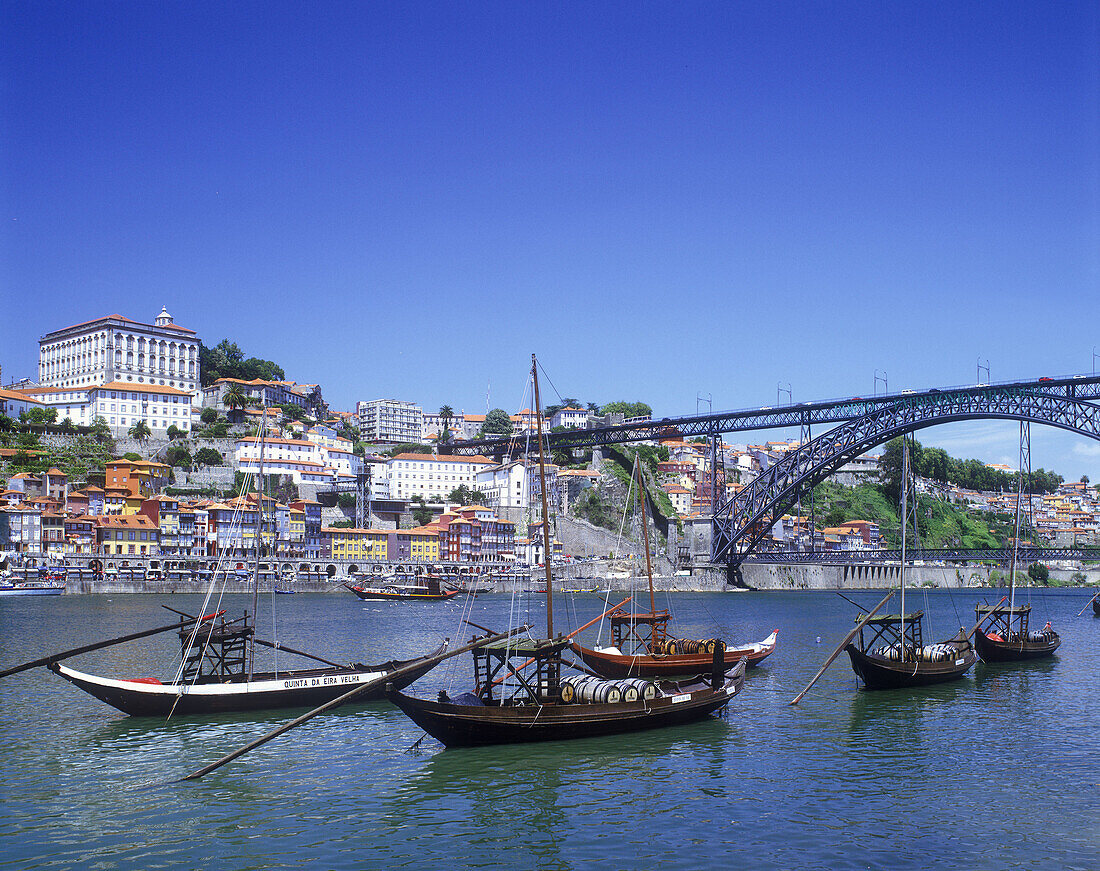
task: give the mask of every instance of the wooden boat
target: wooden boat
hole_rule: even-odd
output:
[[[553,634],[553,582],[549,561],[546,566],[547,629],[545,639],[502,639],[473,649],[475,686],[472,692],[452,698],[443,691],[435,701],[406,696],[395,688],[387,690],[387,697],[426,732],[448,747],[559,740],[616,734],[685,723],[705,717],[723,707],[743,688],[745,665],[743,661],[727,674],[723,646],[719,641],[711,655],[710,680],[698,679],[680,683],[639,679],[608,681],[582,675],[562,676],[562,654],[570,640]],[[538,429],[544,553],[550,553],[546,478],[536,360],[532,355],[532,372]]]
[[[442,588],[438,579],[428,578],[425,584],[411,585],[406,585],[391,583],[375,586],[352,585],[344,584],[346,588],[363,600],[445,600],[450,599],[458,595],[460,591],[456,589],[447,590]]]
[[[668,638],[664,631],[670,616],[667,611],[636,613],[619,610],[607,616],[613,637],[611,646],[588,648],[574,642],[569,647],[592,671],[605,678],[643,677],[662,678],[682,677],[706,673],[710,669],[713,652],[718,642],[714,639],[694,640]],[[762,641],[738,647],[724,649],[725,666],[731,668],[743,659],[750,668],[775,652],[777,629]],[[637,652],[623,653],[624,648],[633,647]]]
[[[858,642],[853,641],[846,646],[855,672],[869,690],[924,686],[959,679],[977,662],[977,655],[963,630],[957,636],[940,644],[923,645],[921,635],[922,611],[907,614],[883,615],[868,618],[858,633]]]
[[[376,665],[342,664],[258,638],[248,612],[238,619],[226,622],[223,611],[199,618],[168,608],[182,617],[178,625],[162,627],[91,645],[21,666],[17,670],[41,663],[95,698],[134,716],[164,716],[218,713],[316,705],[336,700],[360,684],[366,684],[396,672],[394,684],[408,685],[433,668],[441,651],[411,660],[395,660]],[[180,666],[175,676],[166,682],[154,677],[110,678],[81,672],[61,664],[62,659],[113,644],[174,629],[178,634],[181,652]],[[322,663],[327,667],[290,670],[256,670],[256,650],[259,645]],[[257,515],[254,541],[261,542],[264,518],[263,473],[264,435],[261,427],[257,485]],[[260,570],[260,550],[258,546],[251,575],[253,596],[251,615],[257,614]],[[381,697],[385,682],[363,693],[361,698]],[[222,570],[213,574],[211,584],[220,576],[226,582],[233,580],[234,571]]]
[[[915,687],[960,679],[977,662],[977,656],[966,632],[961,629],[958,635],[944,642],[928,645],[923,644],[923,612],[905,613],[906,530],[908,525],[909,465],[908,441],[904,441],[901,502],[902,536],[899,578],[900,598],[900,613],[895,615],[858,616],[859,631],[845,646],[855,672],[868,690]]]
[[[1029,632],[1030,604],[1018,607],[1015,603],[1015,586],[1020,530],[1023,481],[1030,478],[1030,439],[1029,424],[1020,423],[1020,469],[1015,510],[1014,545],[1010,573],[1010,591],[1008,604],[1003,604],[1004,600],[992,606],[980,604],[975,605],[976,623],[974,638],[978,653],[985,662],[1022,661],[1052,656],[1062,641],[1048,621],[1042,632]]]
[[[1020,661],[1051,656],[1061,644],[1060,636],[1048,625],[1040,632],[1030,632],[1028,626],[1032,606],[996,605],[992,606],[978,604],[975,609],[979,624],[974,636],[978,655],[986,662]]]
[[[707,672],[711,667],[711,661],[718,639],[699,640],[675,638],[668,634],[669,611],[656,609],[645,507],[641,512],[650,602],[650,611],[638,613],[617,609],[608,614],[611,642],[610,646],[589,648],[573,641],[570,648],[592,671],[604,678],[621,678],[632,677],[663,678],[686,677]],[[775,651],[778,629],[762,641],[739,647],[724,647],[725,666],[730,669],[743,659],[749,667],[755,666]],[[638,495],[644,493],[640,466],[636,464]]]
[[[534,642],[490,645],[475,652],[475,671],[493,673],[492,664],[513,669],[508,660],[517,657],[534,660],[534,680],[525,677],[516,694],[494,697],[492,677],[481,683],[479,691],[452,698],[441,692],[438,701],[415,698],[396,691],[387,691],[387,697],[424,730],[448,747],[575,739],[679,725],[698,720],[724,707],[743,687],[745,668],[743,661],[727,674],[721,664],[709,680],[642,682],[653,688],[649,698],[644,698],[644,691],[630,701],[623,701],[623,690],[604,680],[593,691],[602,692],[607,701],[583,701],[574,694],[570,703],[564,702],[559,673],[565,640],[558,638],[553,641],[541,639]]]
[[[357,685],[376,680],[398,669],[424,661],[424,667],[402,675],[394,684],[406,687],[434,666],[430,659],[443,651],[447,645],[426,656],[408,660],[395,660],[375,665],[353,664],[320,668],[246,673],[246,659],[252,627],[246,618],[242,621],[204,626],[197,636],[187,627],[179,632],[187,666],[180,679],[164,682],[155,678],[109,678],[81,672],[59,663],[49,663],[50,669],[94,697],[132,716],[155,716],[212,714],[320,705],[338,697]],[[382,698],[383,685],[363,695],[361,701]]]

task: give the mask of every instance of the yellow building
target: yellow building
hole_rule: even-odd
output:
[[[388,558],[388,534],[387,530],[350,528],[327,528],[322,531],[331,541],[330,558],[340,560],[376,560],[383,561]]]

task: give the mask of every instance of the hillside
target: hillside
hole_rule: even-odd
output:
[[[960,508],[927,496],[920,496],[918,518],[920,533],[920,546],[934,547],[999,548],[1011,535],[1011,518],[995,516],[975,516]],[[900,527],[897,513],[878,485],[866,484],[855,487],[847,487],[831,482],[826,482],[813,489],[818,528],[837,525],[850,520],[868,520],[878,523],[885,546],[900,546]],[[803,499],[802,514],[809,514],[809,501]]]

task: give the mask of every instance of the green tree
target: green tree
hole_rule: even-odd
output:
[[[95,439],[102,443],[113,443],[111,431],[107,423],[106,419],[101,416],[94,417],[92,425],[92,434]]]
[[[492,436],[496,435],[503,436],[510,435],[514,429],[507,411],[496,407],[488,412],[481,430],[481,434],[485,436]]]
[[[67,416],[61,421],[60,428],[63,432],[70,433],[76,430],[76,426],[70,417]]]
[[[450,424],[454,417],[454,413],[452,407],[448,405],[442,405],[439,410],[439,414],[443,427],[440,436],[440,442],[445,443],[451,441],[453,435],[450,430]]]
[[[251,399],[245,395],[239,384],[233,383],[226,390],[222,397],[222,403],[229,411],[229,418],[233,421],[239,421],[241,418],[241,410],[251,404]]]
[[[217,412],[215,408],[211,407],[204,408],[200,414],[200,419],[203,424],[208,425],[214,424],[217,419]]]
[[[183,431],[181,431],[174,423],[168,427],[167,433],[169,440],[173,440],[180,437],[184,435]]]
[[[600,415],[605,415],[615,413],[621,413],[627,418],[648,416],[652,416],[652,409],[647,403],[638,402],[614,401],[603,406],[600,410]]]
[[[423,496],[418,494],[411,499],[410,503],[411,513],[418,526],[424,526],[431,522],[433,515],[430,509],[427,507]]]
[[[888,441],[882,455],[879,460],[879,473],[882,492],[896,507],[900,505],[902,469],[902,436]],[[909,449],[911,469],[917,470],[921,469],[922,455],[922,448],[919,442],[911,442]]]
[[[0,414],[0,432],[10,432],[14,424],[13,418],[5,414]]]
[[[192,456],[184,445],[177,443],[169,446],[165,454],[166,461],[171,466],[190,470],[192,466],[193,462]]]
[[[146,421],[142,419],[128,429],[129,436],[140,442],[145,442],[151,434],[151,430]]]
[[[1030,564],[1027,571],[1029,577],[1038,584],[1047,585],[1049,578],[1049,569],[1045,564],[1038,562]]]
[[[128,460],[132,462],[137,462],[142,460],[141,455],[135,452],[127,452],[123,454],[122,459]]]
[[[195,465],[216,466],[222,465],[224,461],[223,455],[215,449],[210,447],[202,447],[194,453],[193,460]]]
[[[44,413],[44,423],[56,423],[58,416],[58,410],[55,408],[49,408]]]

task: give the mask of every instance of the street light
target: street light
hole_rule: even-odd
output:
[[[980,356],[977,359],[977,385],[988,384],[991,380],[990,376],[989,361],[987,358],[983,367]],[[982,383],[981,374],[984,369],[986,376],[986,381]]]
[[[781,404],[780,399],[781,393],[786,393],[788,397],[788,405],[792,404],[793,400],[791,390],[791,385],[788,381],[786,388],[782,388],[782,382],[777,382],[777,407]]]
[[[877,396],[877,385],[881,380],[885,388],[883,389],[884,395],[889,395],[888,387],[887,372],[883,369],[881,376],[879,374],[880,370],[876,369],[874,371],[874,378],[873,395]]]

